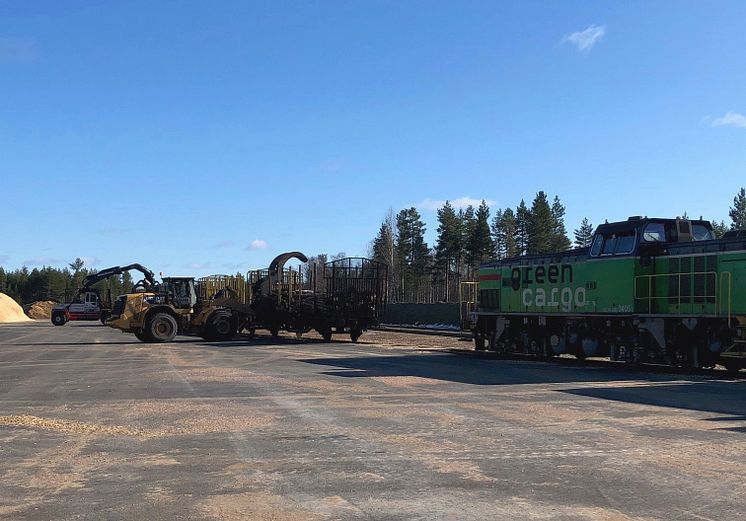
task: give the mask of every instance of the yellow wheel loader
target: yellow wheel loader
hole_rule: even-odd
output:
[[[106,325],[133,334],[142,342],[171,342],[177,334],[187,334],[200,336],[206,340],[215,341],[231,339],[253,319],[253,312],[249,306],[234,300],[228,292],[207,302],[198,301],[193,277],[164,277],[162,283],[148,291],[124,295],[117,297]]]

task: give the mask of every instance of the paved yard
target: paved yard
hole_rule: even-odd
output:
[[[168,345],[148,345],[97,324],[69,324],[57,329],[45,323],[0,326],[0,519],[207,519],[308,520],[324,519],[431,520],[537,519],[578,520],[674,519],[746,519],[746,381],[627,372],[605,367],[579,367],[535,362],[488,360],[433,350],[456,340],[422,337],[423,349],[398,345],[383,333],[363,337],[363,343],[281,340],[274,344],[269,338],[210,344],[183,337]]]

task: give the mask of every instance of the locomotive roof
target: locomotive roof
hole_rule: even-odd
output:
[[[673,225],[678,221],[685,220],[697,225],[703,225],[708,229],[712,229],[710,222],[706,220],[696,219],[698,220],[688,219],[662,218],[635,217],[630,217],[628,220],[609,223],[605,223],[598,226],[595,233],[617,233],[625,231],[639,230],[650,223],[660,223]]]
[[[594,234],[617,234],[636,231],[640,234],[649,223],[660,223],[668,226],[675,227],[678,221],[688,221],[693,225],[701,225],[712,231],[711,223],[707,220],[691,219],[646,217],[634,216],[626,220],[602,224],[597,227]],[[489,261],[480,266],[485,267],[496,266],[500,264],[543,262],[566,262],[579,257],[587,257],[589,248],[583,247],[560,252],[526,255]],[[714,250],[723,250],[740,249],[746,247],[746,241],[726,240],[716,240],[676,243],[666,243],[667,247],[683,251],[700,252]]]

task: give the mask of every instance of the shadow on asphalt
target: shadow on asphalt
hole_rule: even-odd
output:
[[[711,418],[707,421],[741,421],[746,420],[746,382],[736,381],[731,382],[698,380],[694,381],[651,386],[582,388],[578,389],[563,390],[560,392],[586,397],[615,401],[663,407],[693,410],[730,415]],[[724,430],[734,430],[732,427]]]
[[[458,383],[487,386],[497,385],[548,384],[554,383],[621,382],[618,386],[585,387],[576,389],[558,389],[557,392],[597,399],[671,408],[677,408],[722,414],[709,420],[714,422],[723,421],[729,422],[746,420],[746,381],[729,381],[705,379],[700,376],[692,376],[629,372],[608,367],[590,367],[568,366],[532,361],[508,361],[456,358],[449,354],[415,355],[306,359],[297,361],[306,363],[337,368],[321,373],[331,376],[351,378],[412,376]],[[746,427],[723,427],[717,429],[746,433]]]
[[[412,376],[452,382],[479,385],[508,385],[554,383],[622,381],[666,381],[671,379],[661,375],[632,373],[598,368],[588,368],[573,366],[562,366],[534,361],[516,361],[484,360],[456,357],[449,353],[430,353],[425,354],[390,356],[373,356],[308,359],[297,360],[305,363],[335,367],[340,369],[323,372],[327,375],[351,378],[404,376]]]

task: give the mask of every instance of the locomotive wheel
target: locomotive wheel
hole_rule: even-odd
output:
[[[332,331],[331,329],[327,329],[320,332],[325,342],[330,342],[332,339]]]
[[[52,323],[56,326],[60,326],[64,325],[67,321],[67,319],[64,314],[60,313],[57,313],[52,315],[51,319]]]
[[[173,316],[164,312],[160,312],[151,316],[147,321],[144,333],[150,341],[160,343],[172,341],[176,336],[178,329],[177,323]]]
[[[350,334],[351,341],[356,344],[359,338],[362,334],[362,330],[358,329],[359,328],[357,328],[351,329]]]
[[[484,351],[486,350],[486,346],[485,339],[483,335],[479,333],[476,333],[474,337],[475,349],[475,351]]]

